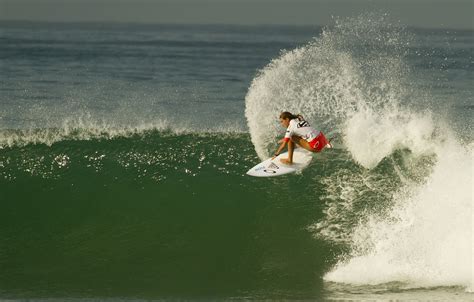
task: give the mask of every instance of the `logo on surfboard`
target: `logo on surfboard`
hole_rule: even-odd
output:
[[[275,164],[276,163],[271,162],[271,163],[267,168],[263,170],[265,173],[274,174],[276,173],[276,169],[277,171],[280,167]]]

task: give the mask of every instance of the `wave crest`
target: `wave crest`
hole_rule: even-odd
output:
[[[65,118],[60,126],[55,127],[45,128],[13,129],[6,129],[0,130],[0,148],[24,146],[31,144],[44,144],[50,146],[54,143],[67,140],[113,139],[119,137],[128,137],[145,134],[152,131],[157,131],[174,135],[191,134],[196,134],[200,135],[210,133],[233,134],[245,133],[241,126],[235,123],[223,123],[209,127],[201,127],[195,124],[182,122],[178,123],[167,119],[158,119],[153,122],[145,122],[133,124],[127,124],[110,122],[93,118],[89,115],[85,115],[74,118]]]

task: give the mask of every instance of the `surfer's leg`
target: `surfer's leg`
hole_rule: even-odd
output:
[[[292,164],[293,160],[293,153],[295,146],[295,144],[293,140],[291,138],[288,142],[288,158],[281,158],[280,161],[285,164]]]
[[[305,149],[312,152],[316,152],[315,151],[309,144],[309,142],[302,138],[298,136],[294,136],[291,138],[291,142],[292,141],[300,146]]]
[[[291,163],[292,163],[293,157],[293,153],[295,146],[294,142],[290,139],[288,142],[288,162]]]
[[[290,140],[289,142],[288,140],[288,158],[281,158],[280,161],[285,164],[292,164],[293,160],[293,154],[294,146],[294,142]]]
[[[280,159],[281,162],[285,164],[292,164],[293,160],[293,152],[296,144],[300,145],[303,148],[312,152],[315,152],[313,148],[311,148],[311,147],[307,141],[302,138],[298,136],[292,136],[292,137],[288,143],[288,158],[284,158]]]

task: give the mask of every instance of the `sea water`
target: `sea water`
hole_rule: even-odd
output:
[[[384,15],[370,14],[347,19],[336,19],[329,26],[254,26],[1,22],[0,31],[0,299],[80,300],[258,299],[377,300],[473,300],[473,135],[474,36],[471,30],[409,28]],[[313,126],[334,138],[335,148],[316,155],[311,165],[300,174],[268,179],[251,178],[244,172],[273,153],[284,131],[277,121],[281,110],[302,114]]]

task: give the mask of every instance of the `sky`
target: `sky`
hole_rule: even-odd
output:
[[[389,14],[394,21],[399,21],[405,25],[417,27],[436,28],[473,29],[474,0],[0,0],[0,21],[13,20],[64,22],[119,22],[152,23],[205,24],[238,24],[245,25],[268,24],[311,25],[322,25],[331,24],[334,16],[342,17],[353,16],[369,11],[378,11]]]

